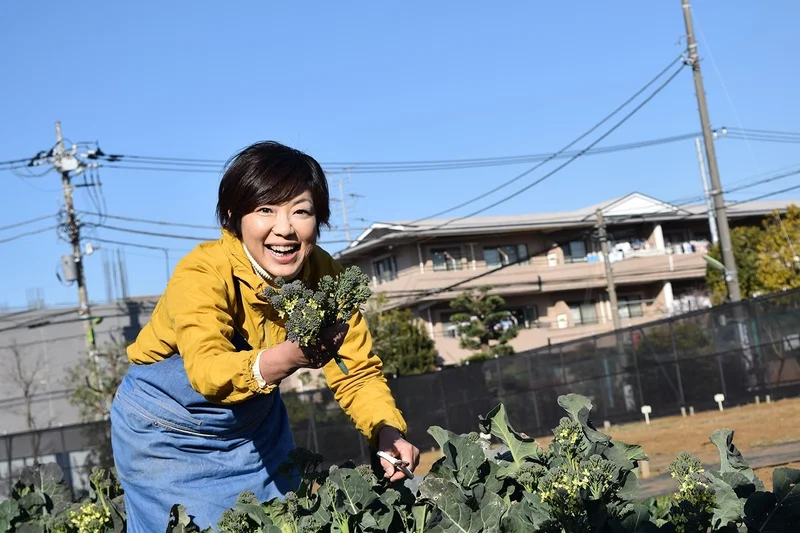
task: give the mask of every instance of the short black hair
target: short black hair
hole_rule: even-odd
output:
[[[321,225],[329,226],[330,210],[330,200],[327,180],[321,165],[312,157],[300,151],[274,141],[259,141],[241,150],[229,159],[219,186],[216,214],[220,225],[241,239],[241,221],[243,216],[254,211],[257,207],[267,204],[281,204],[308,190],[311,194],[317,221],[317,232],[319,236]]]

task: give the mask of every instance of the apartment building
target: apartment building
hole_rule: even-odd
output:
[[[519,351],[613,330],[610,304],[607,297],[605,267],[596,230],[596,212],[602,211],[609,236],[609,255],[619,301],[618,310],[623,328],[709,305],[705,284],[706,262],[703,257],[710,246],[709,220],[705,205],[675,206],[636,192],[623,197],[570,212],[425,221],[415,224],[402,222],[374,224],[335,257],[345,265],[357,265],[373,277],[373,292],[385,294],[391,307],[410,307],[427,325],[445,365],[459,362],[470,353],[460,348],[449,302],[464,290],[490,284],[503,297],[521,330],[512,345]],[[764,216],[776,210],[784,211],[791,201],[769,201],[729,205],[728,214],[731,225],[759,224]]]

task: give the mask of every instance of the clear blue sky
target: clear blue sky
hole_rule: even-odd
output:
[[[684,29],[679,0],[584,2],[439,2],[371,3],[211,2],[2,2],[1,6],[0,161],[27,157],[53,146],[55,120],[62,121],[65,136],[74,141],[97,140],[107,153],[222,159],[255,140],[275,139],[307,151],[322,161],[389,161],[496,156],[555,151],[613,109],[681,52]],[[743,127],[800,131],[800,107],[797,103],[800,3],[789,0],[763,2],[694,0],[713,126],[737,126],[737,115]],[[701,193],[693,141],[582,159],[541,185],[486,214],[538,212],[574,209],[637,190],[666,201]],[[372,221],[419,218],[469,198],[525,169],[525,165],[474,170],[380,175],[354,175],[346,191],[364,196],[350,206],[350,217]],[[218,175],[116,170],[100,171],[109,214],[196,224],[212,224]],[[0,305],[25,306],[27,288],[42,288],[48,304],[76,303],[76,288],[62,286],[55,277],[58,258],[70,250],[52,231],[0,245]],[[615,144],[699,131],[699,123],[690,72],[686,68],[676,81],[605,143]],[[0,226],[56,212],[61,198],[57,174],[25,180],[1,170]],[[797,146],[727,140],[717,143],[723,184],[800,162]],[[126,254],[131,295],[158,294],[165,284],[164,259],[159,252],[130,248]],[[172,248],[172,262],[194,245],[188,241],[144,237],[99,228],[96,237]],[[86,258],[90,297],[105,299],[101,252]],[[799,183],[797,177],[747,191],[751,195]],[[0,232],[0,239],[51,224],[46,222]],[[218,232],[175,228],[169,232],[216,238]],[[85,190],[75,197],[78,209],[93,209]],[[162,228],[118,221],[120,226],[157,231]],[[342,233],[328,233],[326,239],[342,239]]]

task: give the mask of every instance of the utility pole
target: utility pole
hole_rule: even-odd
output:
[[[714,144],[709,118],[696,41],[693,28],[690,0],[681,0],[686,30],[688,56],[684,62],[692,68],[696,95],[711,184],[711,196],[713,200],[721,247],[723,263],[726,269],[726,279],[730,301],[735,302],[741,301],[741,296],[731,237],[721,185]]]
[[[620,317],[619,314],[618,303],[613,273],[608,253],[608,244],[607,233],[603,215],[601,208],[596,210],[597,225],[601,247],[602,258],[605,266],[605,274],[608,294],[611,310],[613,327],[615,331],[621,329]]]
[[[716,217],[714,211],[714,205],[710,194],[710,190],[707,177],[705,161],[702,153],[701,142],[699,138],[695,138],[695,144],[703,186],[708,216],[710,232],[713,244],[717,244],[719,239],[716,221]]]
[[[344,227],[346,240],[351,243],[351,238],[349,229],[349,225],[347,219],[347,210],[343,188],[343,182],[342,178],[338,178],[338,182],[342,212],[343,223]]]
[[[90,355],[96,356],[97,352],[93,329],[94,326],[87,292],[80,243],[80,227],[75,212],[73,198],[73,188],[71,183],[70,172],[79,168],[79,161],[75,158],[75,154],[64,150],[60,121],[55,121],[57,144],[56,150],[53,156],[53,165],[61,175],[66,214],[66,222],[75,268],[79,302],[79,316],[84,322],[87,334],[87,345]]]

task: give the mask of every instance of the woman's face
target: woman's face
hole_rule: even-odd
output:
[[[315,247],[317,238],[317,221],[312,198],[310,191],[306,191],[282,205],[262,205],[243,217],[241,223],[242,241],[255,260],[272,276],[291,280],[299,274],[305,261]]]

